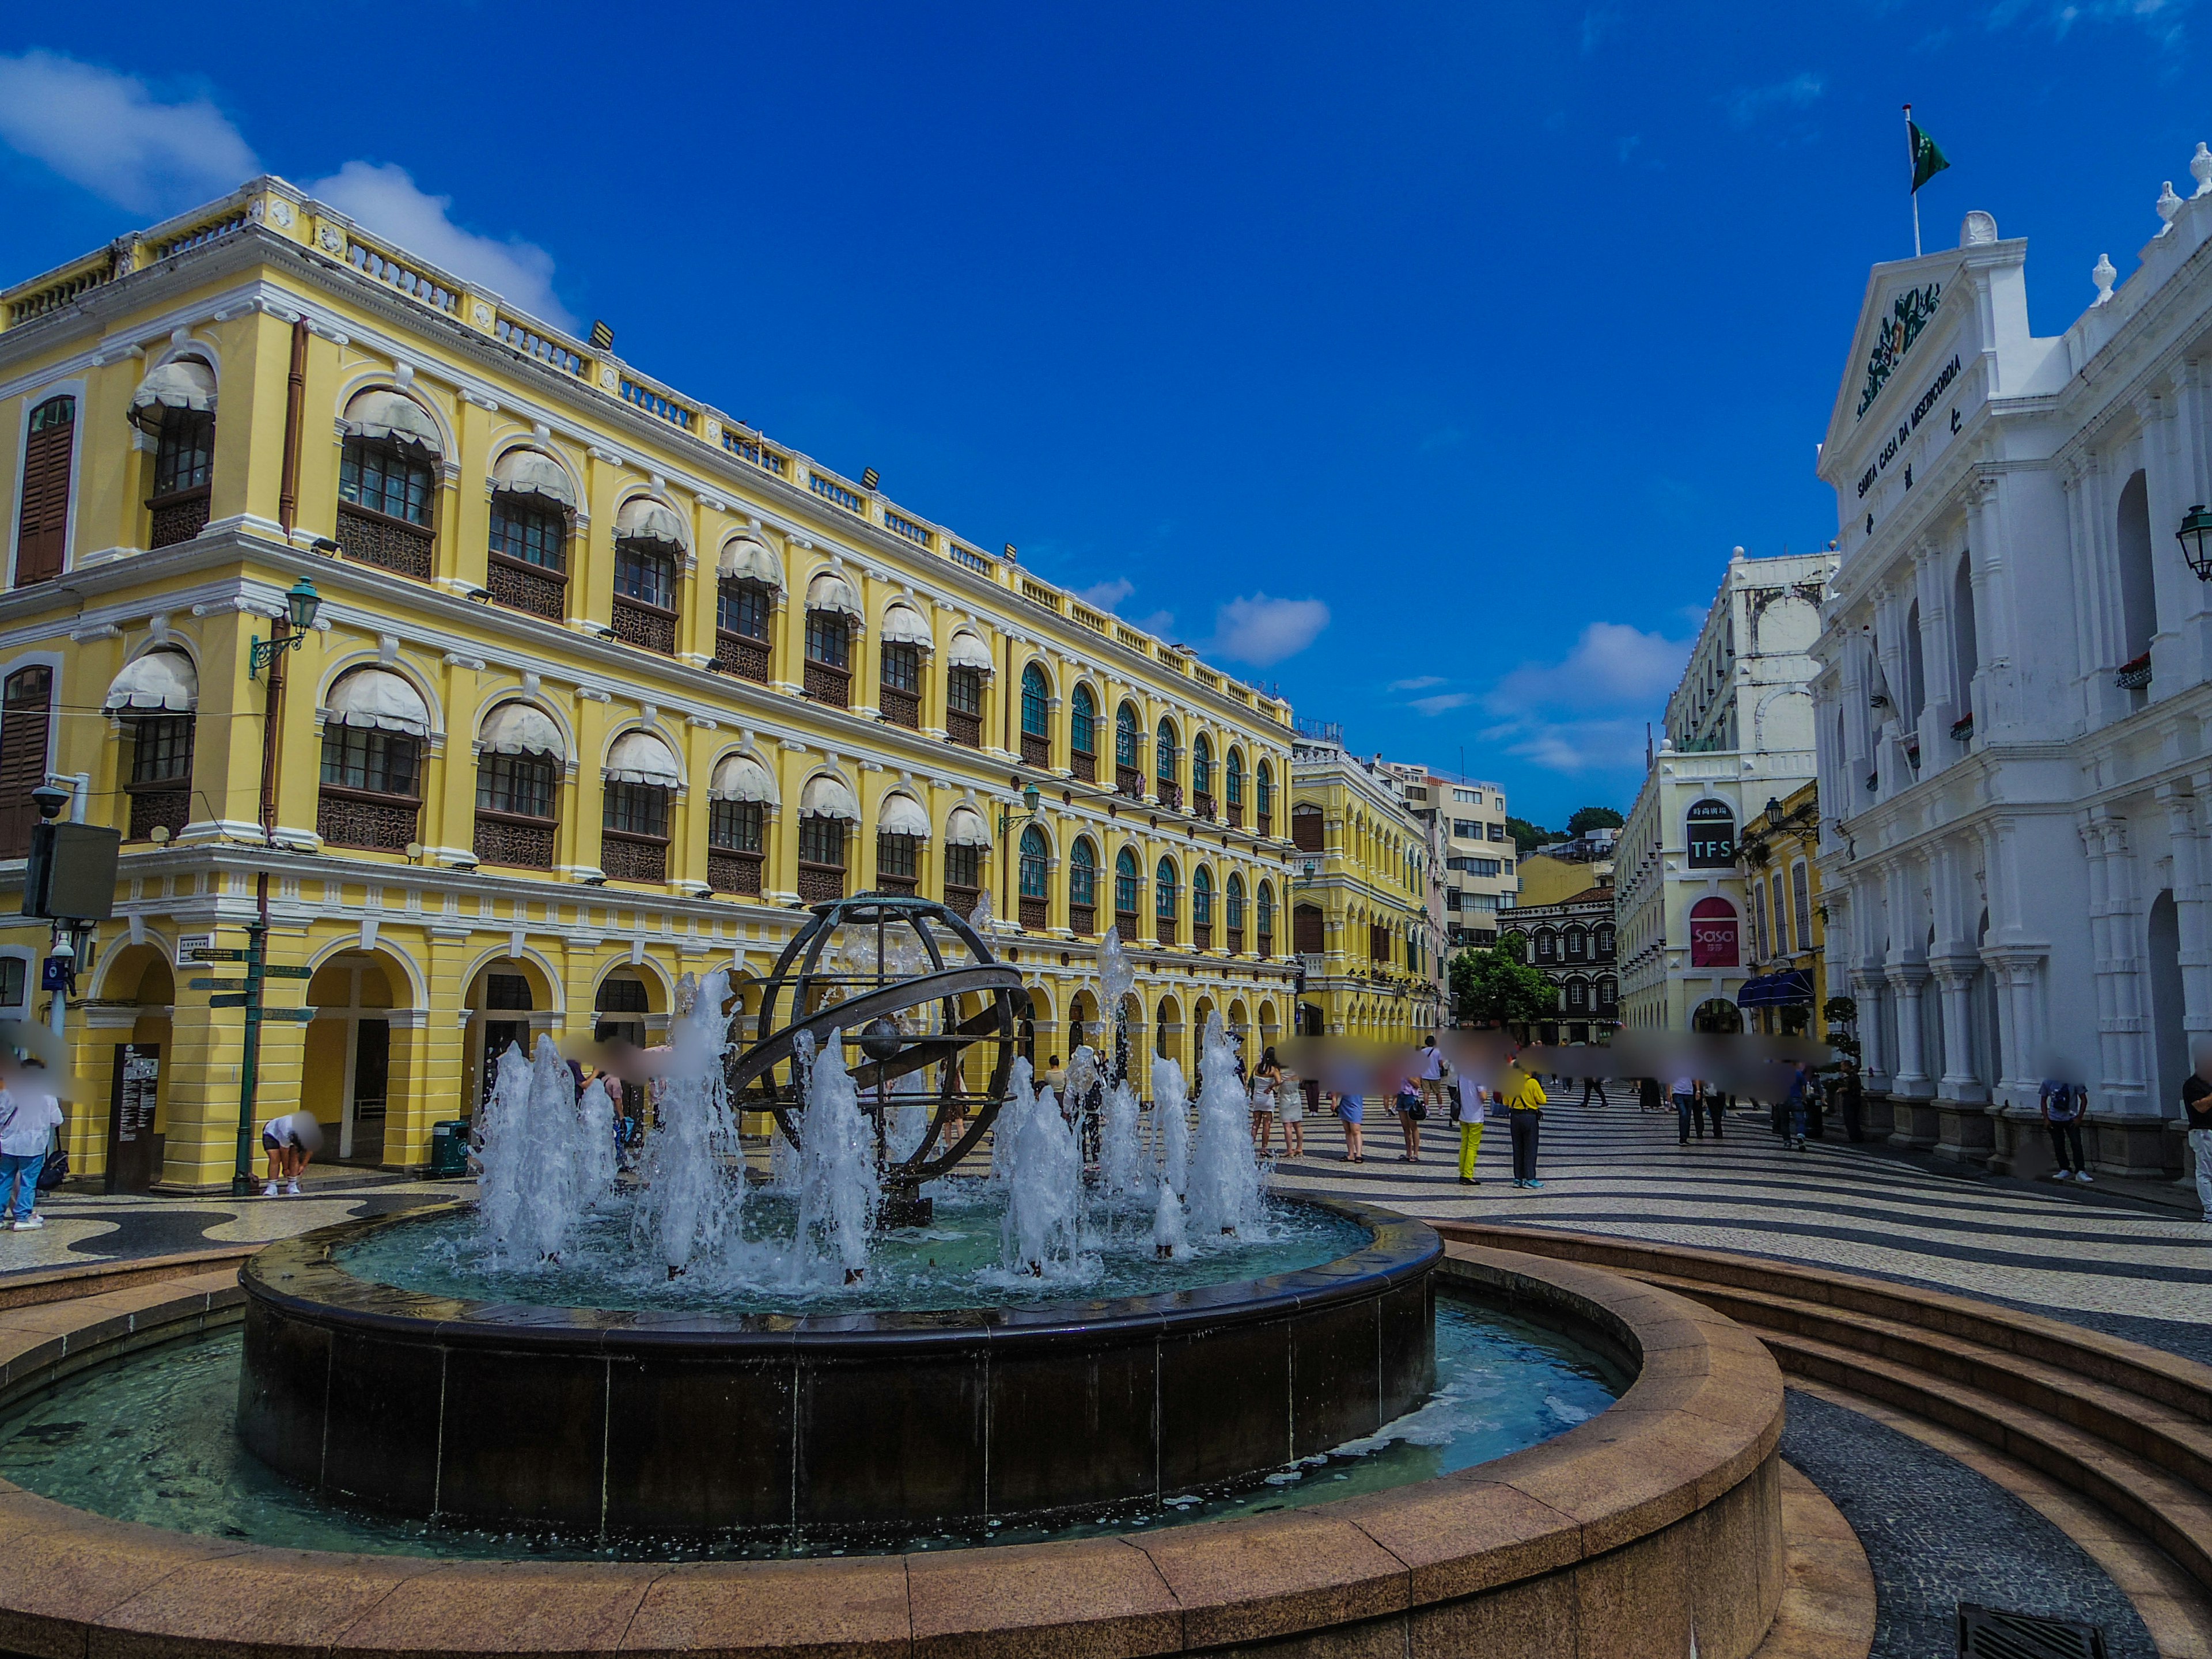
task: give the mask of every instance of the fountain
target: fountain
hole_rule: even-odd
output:
[[[482,1127],[483,1195],[477,1206],[350,1222],[267,1248],[247,1264],[240,1437],[269,1466],[341,1504],[439,1523],[598,1537],[910,1537],[913,1529],[1108,1515],[1177,1492],[1224,1492],[1373,1431],[1426,1396],[1434,1365],[1431,1278],[1440,1248],[1427,1227],[1362,1206],[1265,1201],[1243,1121],[1232,1048],[1217,1020],[1207,1026],[1195,1147],[1181,1068],[1156,1060],[1153,1146],[1141,1145],[1135,1098],[1119,1066],[1104,1090],[1101,1170],[1086,1185],[1080,1132],[1015,1051],[1028,995],[975,926],[925,901],[869,895],[818,906],[740,1019],[726,970],[682,985],[635,1180],[613,1182],[605,1091],[580,1098],[552,1044],[504,1056]],[[775,1187],[747,1172],[738,1113],[768,1111],[792,1149]],[[1133,976],[1109,939],[1107,983],[1117,1016]],[[994,1181],[952,1173],[989,1136]]]

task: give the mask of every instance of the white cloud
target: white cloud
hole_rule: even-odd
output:
[[[1579,29],[1581,51],[1585,56],[1595,52],[1620,22],[1620,12],[1613,7],[1599,6],[1585,11]]]
[[[0,55],[0,140],[92,193],[136,213],[162,214],[228,192],[262,170],[252,149],[227,116],[204,98],[161,103],[142,80],[36,48],[16,57]]]
[[[1524,664],[1507,673],[1480,698],[1481,706],[1496,720],[1481,736],[1515,757],[1555,772],[1578,773],[1638,766],[1643,761],[1645,718],[1655,714],[1678,681],[1692,641],[1674,640],[1621,623],[1590,623],[1561,661]]]
[[[452,198],[425,193],[402,166],[348,161],[337,173],[309,186],[313,194],[344,212],[373,232],[450,271],[495,290],[511,305],[564,328],[574,329],[576,320],[553,292],[554,258],[544,248],[519,238],[498,240],[463,228],[451,217]]]
[[[1175,617],[1171,611],[1159,610],[1140,617],[1127,619],[1136,629],[1163,637],[1170,635],[1174,629]]]
[[[1215,653],[1262,667],[1281,660],[1304,650],[1330,623],[1329,607],[1321,600],[1273,599],[1262,592],[1232,599],[1217,609],[1214,636],[1207,649]]]
[[[1822,77],[1807,71],[1784,81],[1757,88],[1737,88],[1723,100],[1733,124],[1740,127],[1749,126],[1771,110],[1808,107],[1824,95],[1825,88]]]
[[[1422,690],[1444,684],[1443,677],[1430,675],[1399,680],[1389,684],[1386,690],[1394,693]]]
[[[1425,715],[1434,716],[1468,706],[1475,700],[1473,693],[1455,692],[1416,698],[1408,706]]]
[[[1134,584],[1127,579],[1117,577],[1076,591],[1076,596],[1094,607],[1111,611],[1134,592]]]

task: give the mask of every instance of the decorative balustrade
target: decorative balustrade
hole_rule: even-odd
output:
[[[1233,955],[1242,955],[1245,947],[1245,934],[1242,928],[1231,927],[1227,931],[1227,951]]]
[[[420,580],[430,580],[434,566],[434,538],[428,531],[362,508],[341,504],[337,514],[336,538],[344,556]]]
[[[643,410],[687,432],[692,431],[697,418],[696,412],[654,387],[623,376],[618,380],[619,393],[622,398]]]
[[[566,574],[495,552],[488,555],[487,586],[494,601],[513,609],[557,621],[565,618]]]
[[[550,870],[554,866],[556,824],[553,821],[479,809],[474,821],[473,853],[481,864]]]
[[[1212,949],[1213,928],[1211,923],[1194,923],[1192,930],[1194,948],[1202,951]]]
[[[929,531],[922,526],[903,516],[894,509],[885,507],[884,524],[890,530],[916,545],[927,549],[930,544],[931,538]]]
[[[458,295],[431,277],[358,240],[348,239],[345,258],[356,270],[430,307],[448,314],[457,312]]]
[[[728,849],[710,848],[708,855],[708,883],[714,892],[757,897],[763,892],[763,854]]]
[[[1064,611],[1065,597],[1057,590],[1025,576],[1021,580],[1021,592],[1024,599],[1057,612]]]
[[[1177,923],[1175,919],[1167,917],[1155,917],[1155,933],[1157,944],[1170,948],[1177,944]]]
[[[864,497],[836,480],[810,469],[808,476],[808,488],[817,495],[858,516],[866,517],[866,502]]]
[[[758,684],[769,684],[770,672],[770,659],[768,643],[725,630],[717,630],[715,653],[710,665],[714,670]]]
[[[804,665],[802,686],[803,695],[811,700],[837,708],[850,708],[850,672],[809,659]]]
[[[1096,784],[1097,778],[1097,755],[1078,750],[1071,750],[1071,776],[1079,781]]]
[[[210,489],[204,484],[150,501],[151,517],[149,549],[156,549],[195,539],[209,521]]]
[[[2136,690],[2146,688],[2152,683],[2153,672],[2151,653],[2147,652],[2122,665],[2116,672],[2115,684],[2120,690]]]
[[[586,374],[586,362],[580,352],[562,342],[539,334],[525,323],[501,312],[496,318],[494,329],[495,337],[510,348],[573,376],[582,378]]]
[[[420,813],[420,802],[360,792],[325,783],[319,794],[316,831],[325,844],[368,850],[401,852],[416,841]]]
[[[981,888],[948,883],[944,885],[944,902],[948,908],[963,917],[971,916],[981,899]]]
[[[911,730],[920,730],[920,698],[916,694],[886,686],[879,692],[880,716],[884,722]]]
[[[1256,955],[1262,959],[1271,957],[1273,954],[1273,937],[1270,933],[1261,932],[1257,935]]]
[[[980,715],[955,709],[947,711],[947,736],[954,743],[968,747],[981,749],[981,725]]]
[[[1018,898],[1018,919],[1020,927],[1026,932],[1043,932],[1048,927],[1048,902],[1045,898],[1024,896]]]
[[[784,456],[769,448],[758,435],[739,428],[725,428],[721,442],[726,451],[758,468],[779,477],[787,476],[787,462]]]
[[[229,209],[219,216],[164,236],[159,241],[147,244],[145,251],[152,261],[164,260],[206,245],[244,228],[252,220],[243,205]]]
[[[1094,905],[1070,903],[1069,911],[1069,923],[1072,932],[1079,936],[1089,937],[1096,932],[1096,910]]]
[[[988,575],[993,572],[992,562],[984,556],[956,544],[947,543],[946,553],[954,562],[979,573]]]
[[[1141,634],[1118,623],[1114,625],[1112,636],[1117,644],[1145,654],[1150,654],[1151,642]]]
[[[603,833],[600,867],[607,878],[642,883],[661,883],[666,880],[667,842],[663,838],[640,836],[620,831],[608,830]]]
[[[39,285],[16,294],[7,301],[5,325],[13,328],[65,307],[86,292],[103,285],[128,272],[128,263],[110,247],[64,267],[47,278],[37,279]]]
[[[676,613],[617,594],[612,604],[612,631],[622,642],[664,655],[675,654]]]
[[[1024,764],[1041,769],[1048,769],[1050,763],[1050,740],[1048,736],[1024,732],[1020,736],[1021,756]]]
[[[1070,605],[1068,615],[1079,624],[1101,635],[1108,631],[1108,623],[1105,617],[1077,603]]]

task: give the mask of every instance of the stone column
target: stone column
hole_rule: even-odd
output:
[[[1938,1085],[1939,1155],[1975,1164],[1986,1163],[1993,1149],[1994,1137],[1987,1115],[1982,1109],[1989,1092],[1972,1071],[1972,985],[1982,965],[1977,956],[1950,954],[1931,960],[1929,966],[1937,984],[1944,1040],[1944,1070]]]
[[[1940,1139],[1936,1114],[1932,1103],[1933,1083],[1924,1071],[1921,1002],[1929,975],[1926,964],[1916,959],[1888,963],[1885,976],[1895,996],[1898,1049],[1897,1066],[1890,1087],[1895,1116],[1891,1144],[1925,1150],[1935,1146]]]

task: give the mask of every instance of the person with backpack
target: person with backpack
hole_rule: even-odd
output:
[[[2061,1181],[2070,1180],[2087,1184],[2094,1182],[2084,1157],[2081,1125],[2086,1114],[2087,1095],[2086,1086],[2051,1078],[2044,1079],[2039,1089],[2039,1106],[2057,1168],[2054,1178]]]
[[[56,1097],[19,1073],[9,1085],[0,1088],[0,1213],[5,1213],[9,1231],[32,1231],[46,1224],[35,1209],[40,1171],[64,1117]]]
[[[1401,1079],[1397,1086],[1393,1103],[1401,1125],[1405,1147],[1401,1160],[1411,1164],[1421,1163],[1421,1125],[1428,1112],[1425,1080],[1409,1075]]]

